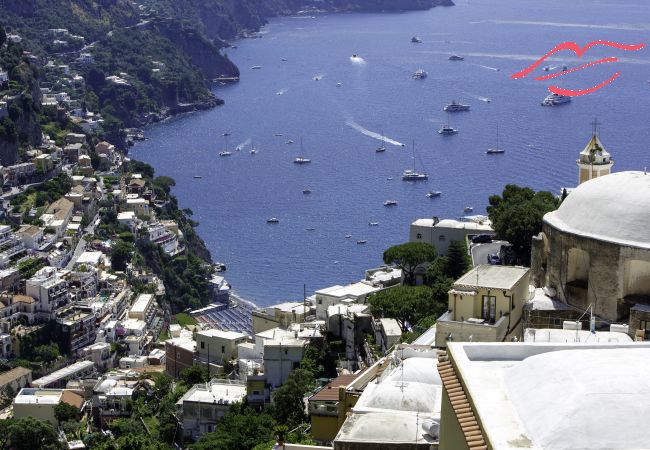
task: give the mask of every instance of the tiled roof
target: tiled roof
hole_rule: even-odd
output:
[[[339,392],[338,388],[341,386],[347,386],[358,377],[361,373],[358,374],[342,375],[334,379],[318,392],[309,398],[309,401],[339,401]]]
[[[479,424],[472,409],[463,387],[460,382],[453,366],[447,357],[446,352],[442,352],[439,357],[438,370],[445,390],[450,400],[453,409],[459,423],[469,449],[472,450],[487,450],[488,448]]]

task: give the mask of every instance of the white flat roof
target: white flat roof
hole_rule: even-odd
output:
[[[647,376],[650,370],[650,343],[606,344],[472,343],[456,343],[450,342],[447,349],[471,403],[474,407],[489,447],[495,450],[527,448],[533,450],[606,449],[647,449],[650,441],[650,430],[647,426],[647,418],[650,413],[650,383]]]
[[[118,222],[120,220],[133,220],[135,217],[135,212],[131,211],[126,211],[118,214],[117,218]]]
[[[197,336],[213,337],[220,338],[228,340],[234,340],[244,338],[248,336],[242,333],[231,331],[226,331],[215,329],[207,329],[209,330],[204,330],[197,332]]]
[[[368,283],[362,281],[344,286],[335,286],[317,291],[316,293],[340,298],[347,297],[357,297],[369,294],[381,290],[383,287],[375,287]]]
[[[276,305],[272,305],[266,308],[268,310],[277,309],[284,312],[292,312],[303,313],[305,309],[305,305],[301,302],[284,302]]]
[[[63,391],[62,389],[50,389],[28,388],[22,388],[14,400],[14,404],[42,404],[57,405],[60,401]]]
[[[202,384],[193,386],[176,404],[181,404],[186,401],[191,402],[205,403],[212,404],[216,403],[229,404],[241,402],[246,396],[246,384],[232,382],[226,383],[218,382],[214,380],[206,386]]]
[[[153,300],[153,294],[140,294],[132,306],[130,310],[131,313],[140,313],[140,314],[144,313],[149,306]]]
[[[508,289],[512,289],[520,279],[524,277],[530,269],[525,267],[494,265],[485,265],[477,266],[457,280],[453,286],[460,286],[476,288]]]
[[[182,348],[189,351],[194,352],[196,349],[196,342],[192,339],[187,337],[181,336],[182,337],[173,338],[164,342],[171,345]]]
[[[401,336],[402,331],[401,328],[396,320],[391,318],[384,318],[379,319],[385,334],[388,336]]]
[[[102,252],[97,251],[93,252],[87,251],[81,254],[77,260],[77,264],[89,264],[96,267],[103,256]]]
[[[494,232],[491,226],[491,222],[487,219],[481,223],[474,221],[460,221],[452,219],[443,219],[434,225],[434,220],[432,219],[422,218],[424,219],[418,219],[410,225],[415,226],[434,228],[462,229],[485,232]]]
[[[94,363],[90,361],[81,360],[83,361],[78,361],[68,366],[56,371],[36,380],[32,381],[32,386],[45,386],[75,375],[79,372],[87,370],[94,367]]]
[[[524,331],[524,342],[571,343],[586,343],[590,344],[599,343],[632,343],[633,341],[629,335],[621,332],[601,331],[590,332],[589,330],[548,329],[533,329],[529,328]]]

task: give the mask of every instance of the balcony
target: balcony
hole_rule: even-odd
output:
[[[463,342],[500,342],[504,340],[508,331],[508,316],[504,315],[493,324],[478,318],[469,318],[464,321],[455,321],[453,311],[449,311],[440,316],[437,322],[436,346],[441,347],[446,347],[446,341]]]

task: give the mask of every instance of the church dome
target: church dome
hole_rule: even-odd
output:
[[[544,221],[555,229],[577,235],[628,246],[650,249],[650,235],[647,230],[650,223],[650,174],[631,172],[619,172],[596,178],[581,184],[570,193],[558,210],[547,213],[544,217]]]

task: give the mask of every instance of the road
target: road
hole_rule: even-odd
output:
[[[72,257],[66,266],[66,269],[71,270],[75,263],[82,253],[86,251],[87,243],[84,238],[83,235],[90,234],[94,234],[95,224],[98,219],[98,214],[91,219],[90,223],[83,231],[82,236],[79,240]]]
[[[488,254],[499,253],[500,246],[508,243],[505,241],[493,241],[492,243],[474,244],[471,248],[471,252],[473,267],[482,264],[488,264],[487,258]]]

